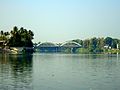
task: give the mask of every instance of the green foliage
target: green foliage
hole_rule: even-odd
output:
[[[117,45],[118,45],[120,50],[120,40],[119,39],[115,39],[110,37],[102,38],[98,38],[94,37],[90,39],[81,40],[79,39],[71,40],[78,43],[82,45],[83,46],[75,51],[75,52],[80,53],[104,53],[105,52],[106,53],[112,51],[110,52],[114,52],[119,51],[115,49],[117,49]],[[71,51],[68,49],[64,51],[69,52]],[[105,48],[106,45],[108,48]]]
[[[83,41],[83,46],[84,48],[88,48],[89,50],[90,45],[90,41],[91,40],[87,39]]]
[[[3,41],[7,41],[10,34],[8,33],[10,32],[6,32],[0,31],[0,40]]]
[[[12,47],[33,47],[33,43],[32,40],[34,35],[32,31],[31,30],[27,30],[22,27],[19,29],[15,26],[13,29],[14,30],[11,30],[10,34],[11,32],[11,37],[10,37],[8,45]]]
[[[71,53],[71,48],[62,48],[62,51],[60,52],[65,53]]]
[[[98,42],[97,37],[96,39],[95,37],[91,39],[90,42],[90,47],[89,48],[90,52],[96,52],[97,44]]]
[[[76,51],[76,53],[87,54],[89,53],[89,50],[86,48],[78,48]]]
[[[76,40],[71,40],[73,41],[80,44],[81,45],[83,45],[83,41],[79,39],[74,39]]]
[[[113,39],[110,37],[107,37],[107,39],[106,37],[104,41],[105,45],[112,46]]]
[[[118,45],[120,50],[120,40],[119,39],[115,39],[110,37],[104,38],[106,39],[102,38],[98,38],[94,37],[95,38],[87,39],[86,39],[81,42],[83,42],[82,46],[83,45],[82,47],[84,48],[79,49],[78,52],[83,52],[84,53],[88,52],[99,53],[104,52],[109,50],[106,50],[104,46],[112,47],[110,48],[115,50],[116,48],[117,50],[117,43]]]

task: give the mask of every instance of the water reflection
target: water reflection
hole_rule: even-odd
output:
[[[4,54],[0,54],[0,90],[32,90],[32,71],[33,73],[32,68],[32,55],[14,55]]]
[[[87,54],[44,54],[34,53],[32,57],[32,55],[14,55],[4,54],[0,54],[0,90],[119,90],[120,88],[119,84],[120,82],[120,55],[111,54],[113,55]]]
[[[35,90],[119,90],[120,86],[119,87],[120,77],[120,65],[119,56],[115,55],[91,54],[69,54],[35,54],[33,58],[34,60],[34,82]]]

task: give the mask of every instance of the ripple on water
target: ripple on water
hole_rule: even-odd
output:
[[[28,56],[7,56],[7,59],[1,59],[1,56],[0,59],[0,90],[119,90],[120,88],[119,84],[120,82],[120,62],[118,58],[114,55],[109,57],[105,55],[80,55],[68,54],[70,55],[64,54],[35,54],[35,55],[27,57]]]

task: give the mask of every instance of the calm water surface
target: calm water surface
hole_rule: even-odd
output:
[[[95,55],[71,54],[42,54],[36,53],[32,55],[14,55],[4,54],[0,54],[0,90],[120,90],[120,56],[118,55]]]

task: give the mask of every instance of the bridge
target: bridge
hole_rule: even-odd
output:
[[[49,42],[40,43],[39,46],[38,44],[36,48],[38,52],[39,51],[43,53],[46,52],[65,52],[67,50],[72,53],[75,53],[78,48],[81,48],[81,45],[79,43],[72,41],[68,41],[60,44],[56,44]]]

